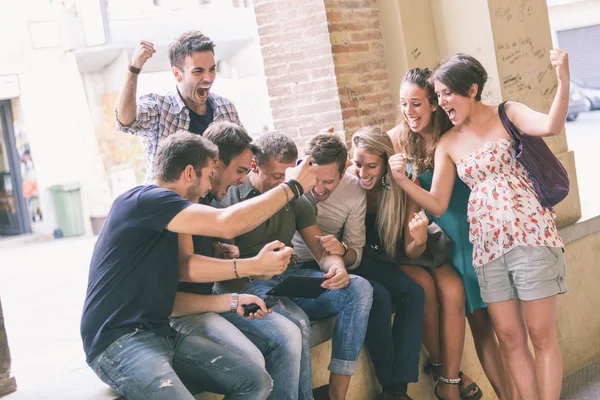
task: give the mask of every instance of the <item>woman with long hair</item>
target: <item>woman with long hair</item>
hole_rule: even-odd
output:
[[[449,256],[449,260],[462,281],[464,289],[466,313],[479,360],[499,400],[506,400],[511,398],[506,371],[501,359],[499,348],[485,302],[481,298],[478,281],[472,262],[473,245],[469,242],[469,227],[467,212],[470,189],[461,180],[455,180],[447,211],[439,218],[430,216],[452,240],[452,249]],[[424,190],[430,190],[433,178],[435,149],[443,133],[453,126],[447,115],[437,104],[437,98],[433,85],[430,81],[431,71],[427,68],[413,68],[404,75],[400,89],[400,122],[390,133],[397,152],[405,154],[414,174],[418,177],[420,183]],[[444,377],[453,374],[440,369],[440,322],[435,289],[425,292],[430,301],[426,303],[423,333],[423,341],[431,357],[430,368]],[[430,274],[423,270],[412,267],[402,267],[406,273],[426,288],[442,282],[435,282]],[[460,389],[464,390],[469,387],[463,383]],[[461,348],[446,350],[453,353]],[[468,398],[469,390],[463,397]]]
[[[434,72],[432,78],[439,105],[449,117],[454,127],[443,135],[436,146],[434,172],[430,191],[425,190],[406,177],[406,155],[394,155],[389,162],[394,178],[409,196],[434,216],[439,217],[448,209],[457,171],[459,176],[471,189],[468,207],[470,241],[474,244],[473,262],[478,278],[482,298],[488,305],[488,311],[521,398],[530,400],[559,399],[562,379],[562,363],[556,328],[556,295],[566,292],[566,272],[563,243],[558,234],[552,210],[542,206],[528,173],[515,157],[512,139],[502,123],[511,123],[524,135],[541,136],[558,135],[563,129],[568,109],[570,77],[567,54],[560,49],[550,50],[550,62],[556,70],[558,82],[555,98],[548,114],[537,112],[518,102],[507,102],[497,106],[483,104],[480,97],[488,75],[480,62],[470,55],[458,53],[443,61]],[[528,347],[528,337],[533,342],[535,361]]]
[[[410,266],[412,261],[420,257],[426,250],[428,218],[415,202],[409,199],[389,173],[388,160],[394,153],[392,141],[385,131],[374,127],[365,127],[356,132],[352,137],[352,151],[353,171],[359,179],[361,185],[367,192],[366,239],[365,254],[373,253],[373,248],[384,259],[396,266],[401,265],[402,271],[410,276],[409,272],[421,268]],[[431,271],[435,280],[445,284],[434,286],[431,279],[431,287],[436,308],[440,306],[444,321],[443,339],[444,346],[440,352],[439,327],[436,322],[437,340],[425,341],[434,357],[438,356],[449,373],[458,374],[464,339],[465,314],[464,309],[465,300],[461,281],[450,265],[444,264]],[[481,399],[481,392],[475,384],[468,389],[472,392],[470,399]],[[454,388],[456,393],[446,390],[448,399],[460,399],[458,389]],[[428,301],[428,290],[424,287],[426,308]],[[436,335],[426,333],[425,338],[432,338]],[[430,329],[429,324],[424,324],[424,329]],[[438,312],[435,319],[439,320]]]

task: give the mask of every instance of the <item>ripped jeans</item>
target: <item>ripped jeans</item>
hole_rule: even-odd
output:
[[[262,366],[243,354],[201,336],[178,334],[173,337],[160,337],[142,327],[119,338],[93,360],[90,365],[99,378],[129,400],[155,399],[160,400],[194,400],[193,394],[203,391],[224,394],[226,400],[243,399],[266,399],[271,391],[272,383],[270,376]]]

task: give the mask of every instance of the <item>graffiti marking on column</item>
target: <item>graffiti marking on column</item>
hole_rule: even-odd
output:
[[[411,51],[411,54],[415,60],[422,54],[420,50],[418,49],[420,48],[416,48]]]
[[[495,17],[498,19],[506,19],[507,22],[509,22],[513,19],[512,10],[510,6],[502,8],[503,7],[498,7],[495,12]]]
[[[532,5],[530,5],[528,0],[521,0],[521,4],[519,7],[518,17],[520,22],[524,22],[526,16],[531,16],[533,13],[533,9]]]

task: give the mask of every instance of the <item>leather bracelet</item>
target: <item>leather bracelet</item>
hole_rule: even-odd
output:
[[[286,196],[286,200],[288,204],[290,200],[287,190],[282,186],[281,186],[284,191],[284,192]],[[291,191],[291,188],[290,189]]]
[[[240,276],[238,275],[237,268],[237,259],[235,258],[233,258],[233,270],[234,274],[237,279],[240,279]]]
[[[297,188],[289,181],[291,180],[289,180],[282,182],[289,187],[293,194],[293,198],[294,200],[298,199],[300,195],[299,194]]]
[[[293,192],[294,192],[295,196],[294,198],[296,199],[303,195],[304,191],[303,187],[296,180],[292,179],[287,180],[283,182],[289,185]]]
[[[138,68],[134,66],[130,63],[129,62],[128,69],[131,73],[138,75],[139,73],[140,75],[141,69],[142,68]]]
[[[302,196],[304,193],[304,189],[301,184],[297,181],[292,179],[292,182],[296,187],[299,193],[299,196]]]

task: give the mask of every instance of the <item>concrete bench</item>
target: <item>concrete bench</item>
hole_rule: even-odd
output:
[[[329,376],[328,366],[331,356],[331,338],[335,322],[335,316],[323,320],[311,322],[312,333],[311,338],[311,355],[313,374],[313,387],[317,387],[328,383]],[[359,356],[356,372],[351,382],[347,400],[372,400],[381,389],[378,383],[371,360],[364,346]],[[477,382],[484,392],[484,399],[494,399],[495,395],[480,366],[475,351],[470,331],[467,323],[467,328],[465,340],[465,349],[463,356],[462,369],[466,372]],[[420,373],[419,383],[409,385],[409,394],[413,399],[428,400],[434,400],[433,389],[433,383],[430,377]],[[89,398],[95,400],[113,400],[124,399],[106,386]],[[224,396],[208,393],[202,393],[195,396],[197,400],[220,400]],[[428,354],[422,349],[420,360],[420,372],[428,361]]]

